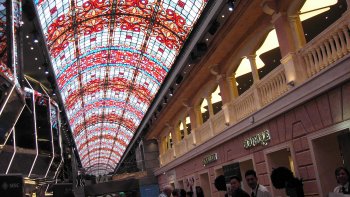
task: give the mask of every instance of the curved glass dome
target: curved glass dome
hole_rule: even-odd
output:
[[[55,74],[81,160],[84,168],[88,169],[93,174],[105,174],[113,171],[120,159],[175,60],[194,25],[205,7],[208,0],[50,0],[36,0],[35,3],[43,31],[45,35]]]

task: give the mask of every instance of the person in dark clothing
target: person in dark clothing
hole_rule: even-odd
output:
[[[197,197],[204,197],[204,193],[202,188],[200,186],[196,186],[196,193]]]
[[[180,197],[180,190],[178,189],[174,189],[172,192],[172,196],[175,197]]]
[[[232,197],[250,197],[250,195],[248,193],[241,189],[241,178],[238,176],[232,176],[230,179],[231,189],[232,193]]]
[[[186,197],[186,191],[183,189],[181,189],[180,192],[180,196],[182,197]]]
[[[338,185],[334,190],[335,194],[336,193],[350,194],[350,174],[348,170],[344,167],[339,167],[335,170],[335,174]]]

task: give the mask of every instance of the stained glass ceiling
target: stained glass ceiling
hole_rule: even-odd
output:
[[[113,171],[124,152],[171,67],[189,35],[194,25],[201,14],[208,0],[34,0],[46,40],[58,85],[83,166],[92,174],[105,174]]]

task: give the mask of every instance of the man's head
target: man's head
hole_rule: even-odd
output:
[[[234,191],[240,188],[241,187],[241,183],[239,182],[241,182],[241,178],[240,177],[235,175],[234,177],[233,175],[230,179],[231,189]]]
[[[169,197],[171,196],[172,192],[173,189],[171,185],[166,185],[163,189],[163,193],[165,194]]]
[[[245,178],[247,182],[247,183],[251,189],[255,189],[257,185],[258,177],[257,179],[256,172],[253,170],[248,170],[248,172],[247,170],[245,174]]]
[[[335,171],[335,173],[338,184],[345,185],[348,181],[349,183],[350,176],[349,171],[344,167],[338,167]]]

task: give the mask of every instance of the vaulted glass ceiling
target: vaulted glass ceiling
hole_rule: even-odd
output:
[[[92,174],[105,174],[113,171],[133,136],[141,121],[174,62],[188,36],[203,10],[208,0],[34,0],[51,57],[51,60],[60,91],[83,166]]]

